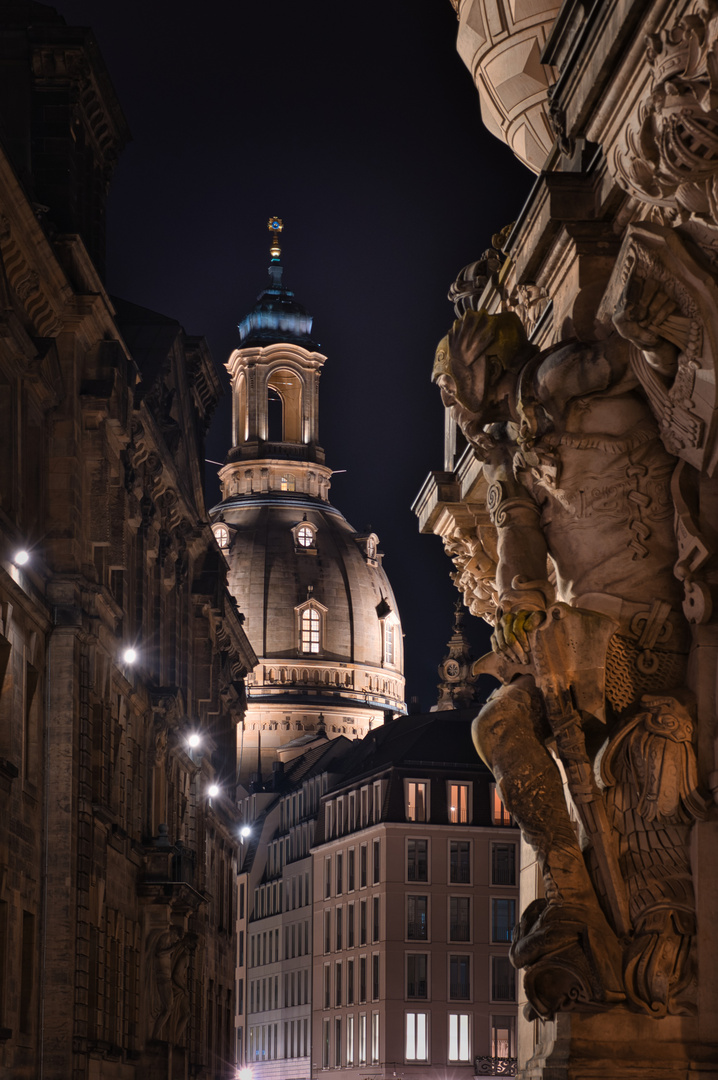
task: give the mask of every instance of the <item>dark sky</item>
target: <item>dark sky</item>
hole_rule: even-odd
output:
[[[109,204],[107,279],[111,292],[180,320],[188,333],[206,336],[219,369],[238,343],[236,326],[267,281],[269,215],[282,216],[284,280],[314,316],[314,335],[328,359],[322,376],[320,434],[331,468],[348,470],[333,480],[332,501],[359,531],[370,525],[378,533],[405,631],[407,698],[417,694],[424,710],[436,702],[437,669],[451,631],[455,594],[439,539],[420,536],[410,507],[429,470],[443,468],[443,409],[430,377],[434,348],[454,318],[446,290],[462,266],[479,257],[497,230],[516,218],[534,177],[481,126],[478,99],[469,74],[455,50],[457,19],[448,0],[367,0],[350,6],[327,0],[102,0],[56,0],[68,24],[92,26],[134,137],[115,173]],[[229,398],[226,394],[211,429],[206,456],[222,461],[229,446]],[[487,640],[482,624],[468,616],[478,652]],[[217,498],[216,466],[207,465],[210,503]]]

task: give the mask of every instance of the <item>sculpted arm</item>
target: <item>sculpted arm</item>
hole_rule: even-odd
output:
[[[497,532],[498,562],[496,576],[498,595],[498,608],[495,631],[492,640],[493,650],[510,652],[520,661],[526,661],[529,647],[528,632],[541,622],[546,608],[553,600],[553,591],[546,574],[547,548],[540,522],[540,510],[527,491],[515,481],[494,479],[489,489],[488,503]]]

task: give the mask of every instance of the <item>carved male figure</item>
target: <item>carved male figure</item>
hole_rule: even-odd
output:
[[[445,403],[482,460],[488,507],[496,534],[494,649],[512,663],[500,665],[504,685],[492,695],[473,725],[476,748],[493,771],[501,796],[537,853],[547,898],[526,911],[511,951],[515,965],[527,968],[526,989],[538,1014],[549,1016],[570,998],[593,1008],[623,1000],[654,1015],[688,1008],[693,901],[687,852],[687,830],[698,805],[692,761],[692,725],[683,690],[689,636],[673,567],[676,555],[670,482],[675,463],[662,444],[655,420],[632,369],[627,343],[615,333],[599,344],[564,343],[542,353],[530,344],[516,315],[468,311],[438,346],[434,372]],[[560,758],[587,842],[585,855],[570,818],[556,757]],[[662,763],[671,765],[664,778],[661,809],[652,818]],[[662,364],[666,358],[648,352],[648,363]],[[546,963],[546,957],[562,954],[561,964]],[[602,785],[593,777],[605,762]]]

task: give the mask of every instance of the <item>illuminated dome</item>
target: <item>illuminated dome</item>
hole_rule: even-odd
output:
[[[325,358],[310,339],[312,318],[282,285],[278,243],[274,240],[270,273],[272,285],[240,325],[240,346],[226,363],[232,380],[233,414],[232,446],[220,474],[222,501],[211,511],[216,539],[228,562],[228,585],[245,617],[244,628],[260,661],[247,680],[249,707],[239,741],[242,778],[261,771],[265,778],[273,762],[292,755],[314,738],[363,737],[372,726],[405,709],[401,625],[393,593],[383,568],[376,533],[358,534],[329,500],[331,470],[324,464],[324,452],[318,442],[318,381]]]

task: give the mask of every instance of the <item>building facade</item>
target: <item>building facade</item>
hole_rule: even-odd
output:
[[[238,1061],[258,1080],[309,1080],[324,1072],[376,1077],[490,1075],[515,1068],[517,1011],[515,974],[507,955],[518,903],[518,833],[502,806],[487,769],[474,759],[470,739],[471,710],[394,719],[359,741],[319,739],[300,756],[275,771],[275,790],[248,795],[245,805],[248,835],[240,882],[240,980],[244,1008],[238,1015]]]
[[[204,339],[189,337],[175,321],[109,297],[102,282],[104,201],[111,169],[129,133],[90,31],[68,27],[53,9],[34,3],[6,5],[0,18],[3,82],[0,161],[0,548],[0,1072],[21,1079],[228,1076],[233,1038],[238,818],[234,801],[236,730],[245,706],[243,677],[257,662],[225,584],[226,571],[205,512],[202,491],[203,439],[220,386]]]

